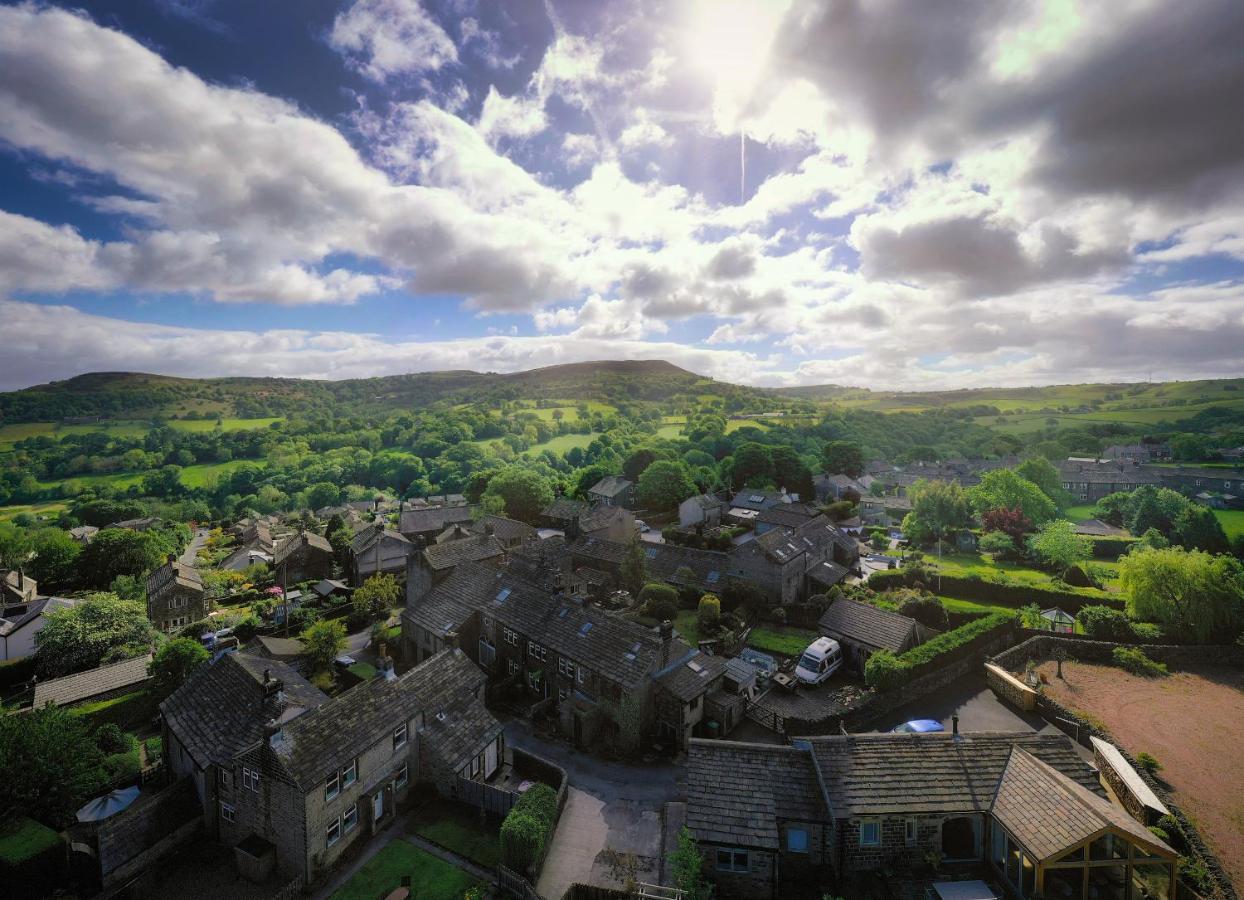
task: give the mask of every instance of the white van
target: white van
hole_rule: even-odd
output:
[[[826,637],[821,637],[808,646],[802,655],[795,670],[796,677],[804,684],[818,684],[826,680],[841,666],[843,659],[841,647],[836,640]]]

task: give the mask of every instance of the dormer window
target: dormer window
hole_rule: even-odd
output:
[[[403,723],[394,730],[393,737],[393,745],[395,751],[407,743],[408,735],[408,729],[407,724]]]

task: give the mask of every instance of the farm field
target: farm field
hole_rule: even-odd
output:
[[[64,424],[50,422],[11,423],[0,426],[0,450],[12,449],[15,443],[28,438],[45,435],[59,438],[68,435],[104,432],[112,435],[134,437],[144,435],[150,428],[150,422],[143,420],[115,420],[100,423]],[[275,417],[245,419],[241,418],[224,418],[220,420],[222,430],[231,431],[266,428],[282,419]],[[199,433],[213,431],[216,427],[216,419],[179,420],[167,420],[167,425],[176,430]]]
[[[1044,691],[1061,703],[1100,722],[1121,746],[1133,754],[1148,752],[1164,765],[1160,775],[1174,790],[1175,801],[1192,819],[1236,884],[1244,880],[1244,670],[1228,667],[1197,667],[1172,673],[1168,678],[1149,679],[1133,675],[1120,668],[1067,661],[1063,665],[1064,679],[1055,677],[1055,663],[1044,663],[1039,670],[1050,682]]]
[[[245,465],[249,465],[262,468],[267,465],[265,460],[236,459],[227,462],[199,464],[183,467],[181,474],[181,482],[188,487],[205,487],[221,475],[235,470]],[[99,475],[81,475],[63,479],[39,483],[44,489],[54,489],[66,484],[74,483],[84,486],[105,484],[121,489],[140,484],[146,473],[114,473]]]
[[[600,436],[600,432],[593,432],[586,434],[574,434],[560,435],[542,443],[533,445],[522,453],[526,456],[540,455],[544,450],[550,450],[557,455],[563,454],[574,448],[585,448],[594,440]]]

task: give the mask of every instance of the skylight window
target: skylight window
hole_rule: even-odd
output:
[[[585,636],[589,633],[593,626],[594,623],[588,622],[583,624],[579,630],[580,636]]]
[[[764,497],[761,495],[752,495],[748,497],[749,502],[760,503],[764,502]]]
[[[706,579],[706,583],[715,583],[719,580],[720,574],[718,570],[712,570],[707,574]]]
[[[511,594],[512,592],[511,588],[507,587],[500,590],[496,596],[496,603],[504,603]]]

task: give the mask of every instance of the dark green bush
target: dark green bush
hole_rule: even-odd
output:
[[[1114,663],[1135,675],[1146,677],[1161,677],[1169,674],[1166,665],[1154,661],[1138,648],[1132,647],[1116,647],[1112,653]]]
[[[94,731],[94,739],[97,746],[104,754],[112,754],[121,753],[129,749],[129,742],[128,737],[115,722],[104,722]]]
[[[949,575],[943,574],[940,578],[940,594],[951,597],[993,604],[1019,607],[1035,602],[1043,608],[1057,606],[1073,614],[1085,605],[1100,604],[1123,608],[1125,600],[1111,596],[1090,596],[1072,591],[983,579],[979,577]],[[901,587],[927,586],[938,582],[938,577],[923,567],[913,567],[910,563],[901,569],[874,573],[868,579],[868,586],[879,592]]]
[[[944,657],[955,653],[980,637],[1012,626],[1015,621],[1015,614],[1006,612],[996,612],[969,622],[955,629],[938,635],[931,640],[897,657],[886,651],[875,653],[869,659],[865,667],[865,681],[871,687],[885,691],[904,684],[926,667],[936,662],[945,662]]]
[[[648,583],[640,592],[639,599],[647,614],[660,621],[676,619],[679,607],[679,599],[677,590],[668,585],[656,583]]]
[[[883,692],[895,689],[907,683],[910,677],[910,667],[901,662],[899,658],[889,651],[884,650],[872,654],[868,659],[865,666],[865,680],[868,686]]]
[[[1102,605],[1092,605],[1081,608],[1076,617],[1086,635],[1098,640],[1117,642],[1127,642],[1135,637],[1132,624],[1121,610]]]
[[[505,865],[518,872],[525,873],[542,857],[557,816],[557,795],[549,785],[536,784],[522,795],[507,815],[500,828],[500,840],[502,859]]]

